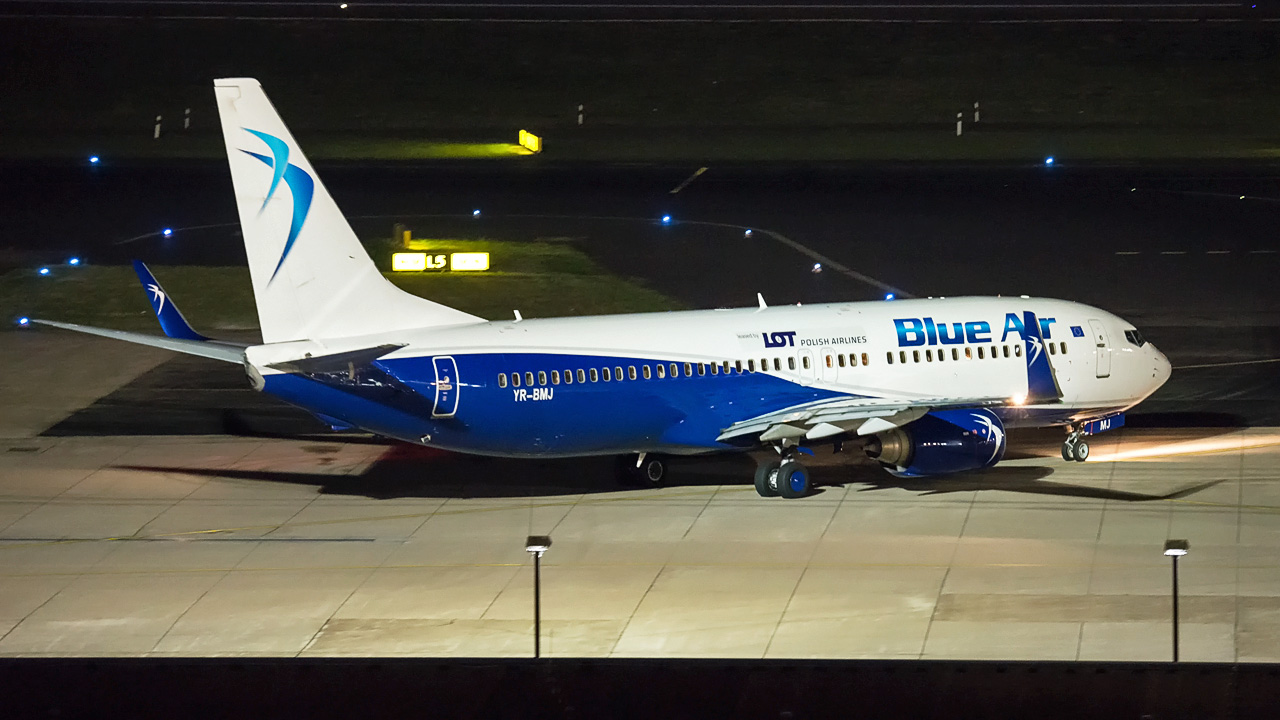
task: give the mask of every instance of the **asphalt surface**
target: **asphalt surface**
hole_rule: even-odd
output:
[[[1275,230],[1279,194],[1273,169],[1024,167],[1020,168],[711,168],[673,195],[696,167],[563,167],[532,162],[417,166],[320,166],[319,173],[363,237],[389,234],[393,222],[405,222],[417,236],[570,237],[603,265],[697,307],[750,306],[760,291],[771,304],[882,299],[888,287],[902,295],[1023,294],[1073,299],[1108,309],[1134,321],[1178,368],[1169,384],[1139,408],[1131,421],[1150,426],[1280,426],[1280,348],[1280,287],[1272,280],[1280,266]],[[3,167],[0,178],[19,209],[0,219],[9,262],[22,266],[78,254],[90,262],[233,265],[244,262],[228,175],[223,165],[200,163],[179,167],[114,167]],[[309,419],[245,389],[239,370],[183,357],[173,360],[54,427],[51,434],[262,432],[286,434],[321,430]]]

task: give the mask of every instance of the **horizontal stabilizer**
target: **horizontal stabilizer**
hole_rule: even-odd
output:
[[[402,344],[386,344],[370,348],[366,348],[327,355],[307,357],[268,364],[267,367],[289,373],[298,373],[309,374],[347,371],[354,367],[363,367],[377,359],[406,346]]]
[[[206,341],[155,336],[144,334],[32,318],[31,322],[44,325],[140,344],[231,363],[241,364],[244,359],[244,345],[217,341]]]

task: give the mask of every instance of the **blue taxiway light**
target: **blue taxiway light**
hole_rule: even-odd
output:
[[[25,327],[29,326],[30,322],[29,318],[24,316],[17,319],[16,324],[21,327]]]
[[[472,213],[473,217],[478,217],[481,215],[481,211],[478,209],[474,209]]]
[[[162,231],[162,236],[167,237],[171,236],[173,232],[171,228],[164,228]]]
[[[68,259],[67,264],[73,266],[78,266],[81,262],[80,258],[76,257],[72,257]]]
[[[669,215],[666,215],[662,216],[661,221],[664,224],[670,224],[671,220],[671,216]]]
[[[884,299],[887,301],[891,301],[895,299],[895,295],[893,293],[890,293],[886,294]]]
[[[97,165],[100,161],[99,156],[93,155],[88,158],[88,163]]]
[[[1053,156],[1050,156],[1046,157],[1044,162],[1046,166],[1051,166],[1053,165],[1055,160]]]
[[[50,274],[50,269],[47,267],[42,267],[38,269],[38,274],[42,276],[46,276]]]

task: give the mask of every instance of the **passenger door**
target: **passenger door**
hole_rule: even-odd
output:
[[[798,352],[799,371],[801,384],[807,386],[812,384],[815,379],[816,370],[813,351],[807,348],[803,348]]]
[[[1112,351],[1109,345],[1109,336],[1103,323],[1099,320],[1091,319],[1089,323],[1096,347],[1096,378],[1106,378],[1110,376],[1111,368],[1111,355]]]
[[[456,412],[458,403],[458,384],[457,369],[455,361],[451,356],[433,357],[436,380],[435,385],[435,398],[432,416],[437,418],[448,417],[453,417]]]

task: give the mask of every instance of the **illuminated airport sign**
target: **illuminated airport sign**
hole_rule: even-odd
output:
[[[542,138],[523,129],[519,131],[519,144],[528,150],[533,153],[540,153],[542,150]]]
[[[422,252],[404,252],[392,254],[392,270],[397,272],[408,271],[449,270],[460,272],[488,271],[490,267],[489,252],[462,252],[449,254]]]

